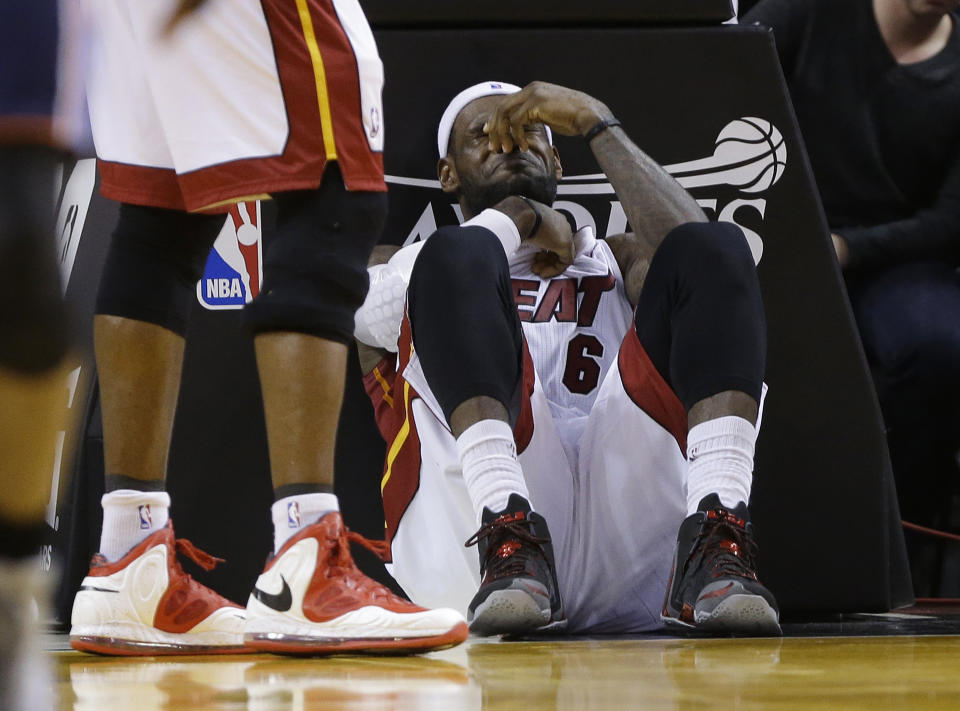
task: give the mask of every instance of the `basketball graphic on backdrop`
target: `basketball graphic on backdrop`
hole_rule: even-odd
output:
[[[761,192],[770,188],[783,174],[786,164],[786,148],[784,138],[778,129],[765,119],[753,117],[744,117],[730,122],[722,129],[717,138],[714,154],[717,164],[733,170],[734,174],[727,179],[742,191],[749,193]]]

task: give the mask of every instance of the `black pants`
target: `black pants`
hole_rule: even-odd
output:
[[[960,276],[952,266],[937,262],[918,262],[903,265],[850,282],[849,292],[857,323],[873,376],[887,429],[890,452],[903,518],[931,525],[955,487],[957,470],[955,456],[960,444]]]

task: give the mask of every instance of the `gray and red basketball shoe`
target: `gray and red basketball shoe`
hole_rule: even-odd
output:
[[[725,508],[715,493],[701,499],[697,512],[684,520],[679,529],[677,548],[661,618],[665,623],[695,628],[713,632],[764,635],[781,635],[777,603],[773,596],[760,582],[755,571],[756,546],[746,505],[741,502],[732,510]]]
[[[529,503],[518,494],[512,494],[504,510],[497,512],[484,508],[481,527],[464,545],[478,545],[480,561],[481,585],[467,609],[471,632],[479,635],[514,634],[535,631],[559,631],[567,625],[560,596],[552,545],[546,519],[531,510]]]

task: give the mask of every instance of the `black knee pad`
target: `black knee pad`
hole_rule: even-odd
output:
[[[49,148],[20,146],[0,148],[0,290],[0,367],[26,373],[40,373],[55,367],[65,355],[69,342],[66,312],[61,293],[54,240],[53,198],[55,167],[61,156]]]
[[[509,266],[500,241],[486,228],[471,226],[443,226],[431,235],[418,256],[411,275],[411,284],[428,273],[431,280],[442,279],[448,282],[448,286],[469,293],[474,291],[474,284],[491,284],[504,277],[509,278]]]
[[[208,254],[224,223],[224,215],[191,214],[179,211],[121,203],[119,218],[107,255],[97,297],[96,314],[118,316],[159,325],[181,335],[185,335],[197,281],[201,278]]]
[[[277,227],[264,256],[262,287],[257,298],[246,306],[247,323],[254,333],[289,331],[303,333],[346,344],[352,343],[355,311],[362,305],[369,286],[367,263],[371,252],[381,233],[386,214],[386,193],[350,192],[345,189],[336,163],[328,166],[320,190],[277,194]]]
[[[749,247],[740,228],[729,222],[683,224],[669,233],[653,256],[635,315],[635,327],[639,338],[656,369],[673,389],[688,410],[701,399],[726,390],[742,391],[759,400],[766,359],[766,330],[763,304],[756,269]]]
[[[756,281],[756,269],[750,249],[742,230],[737,226],[728,222],[683,223],[669,233],[656,253],[655,258],[670,262],[673,268],[683,270],[692,278],[700,276],[715,277],[718,272],[731,278],[750,281]]]
[[[477,227],[444,227],[432,235],[420,253],[414,266],[408,291],[408,311],[419,360],[430,386],[448,421],[456,408],[468,399],[479,396],[491,397],[505,406],[513,424],[519,415],[522,377],[522,331],[515,305],[507,260],[499,240],[487,230]]]

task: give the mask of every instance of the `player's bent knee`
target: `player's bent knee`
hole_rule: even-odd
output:
[[[156,324],[181,335],[185,334],[197,282],[201,277],[208,254],[224,222],[223,215],[202,215],[122,203],[119,217],[106,258],[97,299],[96,312]]]
[[[298,332],[346,344],[353,341],[354,315],[363,302],[369,286],[367,262],[381,231],[386,212],[386,199],[383,193],[339,191],[334,197],[331,188],[326,187],[316,192],[285,196],[278,201],[278,229],[264,260],[264,277],[260,295],[246,307],[246,320],[253,333],[278,332]]]
[[[418,256],[411,277],[411,289],[419,292],[421,286],[431,286],[431,292],[439,289],[453,298],[462,293],[468,297],[476,295],[478,288],[496,286],[498,277],[509,276],[509,266],[501,244],[493,234],[483,228],[447,226],[440,228],[430,237]]]
[[[666,237],[658,250],[658,256],[665,257],[679,268],[698,272],[707,271],[715,274],[719,271],[735,275],[752,276],[755,272],[755,265],[749,245],[741,229],[736,224],[725,222],[705,222],[701,223],[685,223],[673,229]]]

